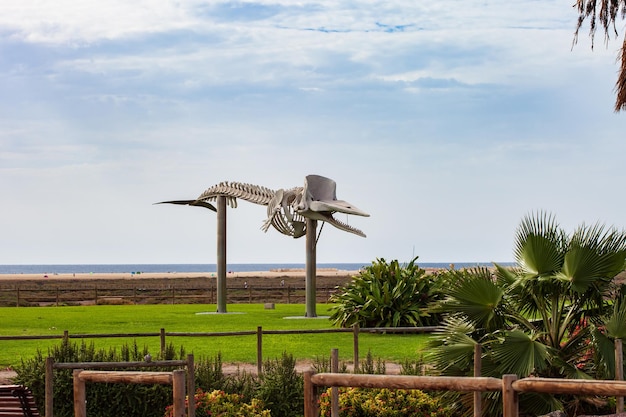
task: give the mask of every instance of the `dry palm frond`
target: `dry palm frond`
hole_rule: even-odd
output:
[[[621,66],[619,72],[618,79],[616,83],[616,93],[617,97],[616,100],[615,111],[626,110],[626,35],[624,41],[620,54]]]
[[[592,42],[592,50],[594,45],[595,34],[599,24],[604,31],[605,37],[605,42],[608,43],[612,31],[617,37],[619,34],[616,27],[616,21],[618,17],[626,18],[626,0],[576,0],[575,8],[577,8],[579,15],[574,37],[574,43],[577,42],[579,31],[585,20],[589,20],[590,30],[590,35]],[[621,62],[616,89],[617,99],[616,97],[615,111],[626,110],[626,36],[624,42],[619,59]]]

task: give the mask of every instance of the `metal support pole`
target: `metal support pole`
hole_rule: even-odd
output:
[[[223,196],[217,196],[216,207],[217,205],[217,313],[227,313],[226,300],[226,219],[226,198]]]
[[[306,311],[305,316],[310,318],[317,317],[316,310],[316,244],[317,224],[317,220],[307,219],[306,222],[306,279],[305,283],[306,289]]]

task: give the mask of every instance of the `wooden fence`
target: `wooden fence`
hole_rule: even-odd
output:
[[[172,286],[153,287],[121,286],[114,287],[98,286],[75,288],[57,286],[51,290],[32,285],[23,285],[6,288],[0,288],[0,305],[9,306],[54,306],[80,304],[183,304],[199,303],[215,304],[217,299],[216,286],[212,284],[202,287]],[[242,285],[227,288],[228,302],[232,304],[237,303],[274,303],[303,304],[306,298],[306,288],[302,286],[267,286],[263,287]],[[317,286],[316,291],[316,302],[328,302],[332,294],[336,292],[336,286]]]
[[[74,417],[87,417],[86,408],[86,382],[114,383],[155,384],[171,384],[173,389],[173,417],[185,417],[185,399],[186,395],[185,388],[185,370],[177,370],[170,372],[145,372],[115,371],[92,371],[76,369],[73,374],[74,406]]]
[[[304,373],[305,417],[313,417],[318,415],[317,387],[352,387],[474,392],[474,416],[481,416],[481,393],[492,391],[502,391],[503,417],[519,417],[519,393],[530,392],[560,394],[616,396],[617,413],[623,410],[623,398],[626,394],[626,382],[622,381],[623,375],[619,370],[622,366],[622,339],[615,340],[616,374],[616,381],[598,380],[535,378],[518,379],[517,375],[503,375],[502,378],[481,377],[481,346],[477,344],[474,355],[474,377],[411,376],[350,374],[337,373],[338,355],[335,348],[331,355],[332,373],[316,373],[309,371]],[[160,337],[162,351],[164,351],[166,337],[184,336],[189,337],[215,337],[253,335],[257,335],[257,362],[258,372],[262,373],[262,338],[264,334],[310,334],[319,333],[352,332],[354,340],[354,354],[355,372],[358,372],[358,335],[362,332],[378,333],[382,332],[425,333],[434,331],[436,327],[408,328],[368,328],[362,329],[355,325],[352,329],[285,330],[265,331],[259,326],[256,331],[200,333],[167,332],[162,328],[159,333],[71,335],[67,330],[61,335],[27,336],[0,336],[0,340],[49,339],[58,338],[141,337]],[[48,404],[48,392],[52,396],[53,369],[67,369],[162,366],[166,365],[183,365],[188,367],[187,390],[194,387],[194,372],[193,356],[189,355],[187,361],[135,362],[113,363],[54,363],[52,358],[48,358],[46,364],[46,415],[52,416],[52,403]],[[189,416],[193,417],[195,410],[189,410]],[[336,404],[336,390],[333,395]]]
[[[55,363],[52,357],[46,358],[45,381],[45,417],[53,417],[54,369],[70,369],[74,371],[74,402],[75,416],[86,416],[85,401],[85,382],[89,381],[96,382],[106,382],[160,384],[172,384],[174,389],[174,416],[185,416],[185,396],[192,398],[195,392],[195,367],[193,354],[188,354],[186,360],[174,360],[135,362],[105,362]],[[130,368],[148,368],[155,367],[165,368],[169,367],[186,368],[186,372],[182,369],[178,369],[171,372],[137,372],[119,371],[119,369]],[[187,415],[189,417],[195,417],[195,401],[187,401]],[[115,369],[117,371],[105,371]]]
[[[353,356],[355,371],[358,371],[359,357],[359,333],[404,333],[409,334],[430,333],[435,330],[436,326],[421,327],[377,328],[361,328],[356,325],[351,328],[316,329],[302,330],[265,330],[259,325],[256,330],[229,332],[166,332],[164,328],[160,328],[160,332],[144,333],[122,333],[100,334],[72,334],[65,330],[63,334],[49,335],[32,335],[0,336],[0,341],[7,340],[24,340],[69,339],[124,338],[159,337],[161,353],[165,352],[168,337],[207,337],[256,336],[257,364],[258,373],[262,372],[263,355],[262,348],[264,335],[314,334],[337,333],[351,333],[353,340]]]
[[[304,375],[305,417],[318,417],[318,398],[316,387],[352,387],[426,390],[476,392],[502,391],[503,417],[519,417],[519,393],[530,392],[560,394],[587,395],[620,396],[626,395],[626,382],[621,381],[539,378],[528,378],[518,379],[516,375],[505,375],[501,378],[479,377],[440,377],[418,376],[346,374],[326,373],[317,374],[308,370]]]
[[[530,392],[579,395],[590,394],[616,397],[616,414],[624,411],[624,393],[626,393],[626,384],[623,380],[623,344],[621,339],[615,339],[615,381],[599,380],[532,378],[518,379],[517,375],[503,375],[502,379],[482,376],[482,347],[479,343],[474,346],[474,356],[473,377],[458,377],[424,376],[353,375],[337,374],[338,364],[338,353],[336,348],[331,351],[331,374],[306,372],[304,377],[305,401],[305,417],[318,416],[317,408],[319,399],[316,393],[316,386],[331,386],[331,417],[339,417],[338,387],[351,387],[456,391],[473,392],[473,417],[482,417],[482,393],[489,391],[502,391],[504,417],[518,417],[519,409],[518,392]]]

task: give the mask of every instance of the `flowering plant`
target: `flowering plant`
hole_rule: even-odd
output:
[[[250,403],[246,403],[242,402],[242,397],[238,394],[228,394],[220,390],[215,390],[211,392],[205,392],[200,389],[198,389],[194,397],[196,408],[196,417],[209,417],[213,416],[228,417],[271,417],[270,411],[263,408],[262,401],[253,398]],[[165,417],[173,417],[173,405],[166,407]]]
[[[400,417],[404,416],[421,417],[447,417],[452,415],[452,411],[442,406],[438,400],[419,390],[406,390],[347,388],[339,388],[339,417]],[[320,416],[331,417],[331,388],[320,396]]]

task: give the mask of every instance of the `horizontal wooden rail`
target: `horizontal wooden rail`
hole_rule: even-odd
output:
[[[92,369],[109,369],[124,368],[165,367],[174,367],[187,366],[189,361],[183,360],[163,360],[165,361],[137,362],[138,361],[131,362],[78,362],[70,363],[66,362],[60,363],[55,363],[52,365],[54,369],[83,369],[87,368]]]
[[[420,376],[386,375],[348,374],[324,373],[320,373],[311,375],[311,382],[316,385],[325,386],[376,388],[409,389],[440,390],[465,391],[469,392],[478,391],[500,391],[502,388],[502,379],[487,377],[442,377]]]
[[[576,394],[591,395],[614,396],[626,396],[626,381],[600,380],[574,379],[533,378],[525,378],[512,382],[513,389],[518,392],[533,392],[559,394]]]
[[[117,372],[113,371],[80,371],[74,374],[74,378],[77,374],[80,380],[87,382],[116,383],[150,384],[161,384],[168,385],[172,383],[173,379],[172,372],[158,372],[136,371],[121,371]]]
[[[503,417],[519,417],[519,393],[532,392],[555,394],[586,395],[621,396],[626,395],[626,381],[569,379],[547,378],[529,378],[519,379],[514,375],[503,375],[502,379],[486,377],[464,377],[380,375],[324,373],[317,374],[312,371],[306,371],[304,375],[304,417],[317,417],[318,398],[315,387],[351,387],[401,389],[417,389],[424,390],[474,392],[502,391]]]
[[[211,337],[234,336],[243,336],[256,335],[258,331],[234,331],[232,332],[165,332],[165,336],[178,337]]]

